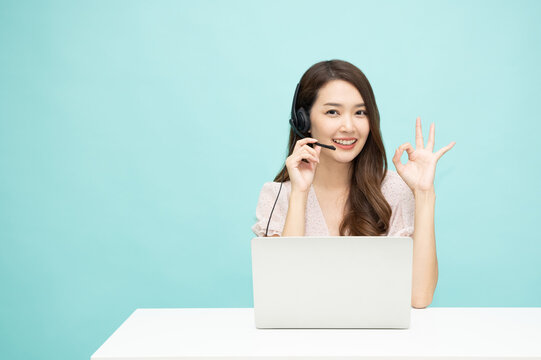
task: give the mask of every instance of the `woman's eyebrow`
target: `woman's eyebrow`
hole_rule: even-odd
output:
[[[324,106],[328,105],[331,106],[341,107],[344,105],[337,103],[325,103]],[[365,106],[364,102],[359,104],[355,105],[355,107],[361,107]]]

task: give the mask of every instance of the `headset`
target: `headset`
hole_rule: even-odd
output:
[[[310,116],[302,106],[298,111],[295,111],[296,104],[298,91],[300,86],[300,81],[296,87],[293,100],[291,112],[291,118],[288,120],[295,133],[301,138],[305,138],[308,136],[303,134],[307,134],[311,127]],[[279,191],[271,211],[265,233],[265,236],[267,236],[269,226],[273,211],[277,202],[282,186],[284,179],[284,173],[282,173],[282,178],[280,182],[280,186]],[[308,146],[313,147],[314,144],[332,150],[336,150],[336,147],[331,145],[327,145],[318,142],[314,143],[309,143]],[[307,163],[309,162],[306,159],[301,160]],[[293,143],[295,145],[295,137]]]

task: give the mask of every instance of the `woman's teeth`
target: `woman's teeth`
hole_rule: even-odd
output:
[[[350,145],[356,142],[358,140],[354,139],[356,140],[346,140],[348,141],[342,140],[337,140],[333,139],[333,141],[339,144],[346,145]]]

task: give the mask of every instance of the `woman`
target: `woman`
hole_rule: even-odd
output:
[[[434,228],[434,207],[435,203],[434,180],[436,163],[442,155],[454,146],[454,142],[434,153],[434,124],[431,125],[428,142],[425,149],[419,116],[416,121],[416,149],[407,141],[397,149],[392,160],[397,171],[388,170],[385,150],[381,136],[379,113],[370,83],[360,69],[345,61],[331,60],[317,63],[308,69],[301,79],[294,111],[303,108],[309,116],[310,128],[305,138],[299,138],[292,128],[289,135],[288,155],[284,167],[272,182],[268,182],[263,185],[256,210],[257,223],[251,228],[257,236],[350,236],[412,236],[414,244],[412,302],[420,306],[430,304],[437,281],[437,263]],[[309,145],[316,143],[332,144],[336,150]],[[406,150],[409,162],[402,164],[400,158]]]

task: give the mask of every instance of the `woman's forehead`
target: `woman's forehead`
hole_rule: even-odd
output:
[[[322,105],[329,103],[333,106],[347,106],[345,107],[357,106],[364,103],[363,99],[357,88],[349,82],[342,80],[332,80],[319,89],[316,102]]]

